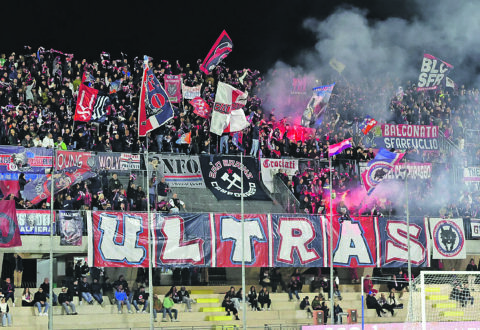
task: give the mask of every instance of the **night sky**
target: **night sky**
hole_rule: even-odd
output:
[[[408,1],[392,0],[387,3],[383,1],[320,1],[316,0],[276,1],[188,1],[184,0],[166,1],[88,1],[66,2],[11,1],[4,9],[2,16],[2,32],[0,52],[22,51],[24,45],[30,45],[34,51],[40,46],[74,54],[76,59],[98,59],[101,51],[110,52],[113,59],[120,58],[122,50],[131,58],[145,54],[157,60],[166,59],[173,63],[178,58],[183,63],[203,59],[222,30],[226,30],[235,44],[233,51],[225,61],[229,66],[239,69],[245,67],[267,71],[278,59],[294,66],[297,55],[314,47],[316,38],[314,34],[302,27],[302,22],[307,18],[323,19],[339,8],[357,7],[368,11],[367,18],[374,20],[382,20],[391,16],[408,18]]]

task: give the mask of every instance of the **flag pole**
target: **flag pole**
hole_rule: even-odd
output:
[[[333,279],[334,281],[333,272],[333,208],[332,197],[333,193],[332,172],[332,162],[331,157],[329,152],[328,157],[329,161],[329,165],[330,195],[330,211],[329,209],[330,216],[330,225],[329,232],[330,239],[329,246],[330,252],[329,250],[330,268],[330,295],[331,307],[330,311],[331,319],[331,324],[334,324],[334,316],[333,318],[334,310],[334,302],[333,295],[334,289],[333,291],[334,284]]]
[[[147,186],[147,191],[146,195],[147,199],[147,228],[148,238],[147,236],[148,244],[148,267],[149,281],[148,285],[149,293],[149,316],[150,330],[154,329],[153,303],[153,286],[152,282],[153,278],[153,271],[152,262],[153,264],[152,255],[152,240],[151,229],[154,225],[150,226],[151,221],[150,202],[150,189],[149,176],[148,155],[149,139],[147,133],[146,138],[146,149],[144,152],[145,164],[146,168]]]
[[[50,187],[51,191],[50,200],[50,236],[49,243],[50,241],[49,252],[49,276],[50,280],[49,287],[49,293],[50,307],[48,311],[48,329],[53,330],[53,269],[53,243],[54,221],[54,178],[55,166],[56,150],[55,145],[53,149],[52,160],[51,181],[51,185]]]
[[[242,289],[243,295],[242,299],[243,311],[242,315],[243,325],[243,330],[247,329],[246,324],[246,316],[247,312],[246,305],[246,301],[245,296],[246,298],[245,263],[245,239],[244,241],[245,234],[244,211],[244,196],[243,192],[244,186],[243,173],[242,169],[240,174],[241,180],[241,190],[240,194],[241,200],[240,199],[241,213],[241,233],[242,241],[241,245],[242,253],[242,264],[241,268],[242,274]],[[241,169],[243,166],[243,153],[241,153],[240,157]]]

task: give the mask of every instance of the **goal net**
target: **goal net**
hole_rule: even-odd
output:
[[[476,321],[480,321],[480,272],[454,271],[422,271],[418,277],[412,281],[409,299],[411,303],[407,317],[407,322],[422,322],[424,326],[428,322],[455,322]]]

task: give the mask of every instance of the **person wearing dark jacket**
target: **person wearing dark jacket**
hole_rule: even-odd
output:
[[[113,286],[111,282],[109,277],[105,277],[104,279],[104,283],[102,284],[102,288],[103,294],[107,296],[110,302],[110,304],[113,304],[114,302],[114,293]]]
[[[367,310],[368,309],[375,309],[377,313],[378,317],[382,317],[382,313],[384,314],[386,313],[382,307],[374,296],[372,291],[370,291],[367,296],[366,301]]]
[[[38,316],[45,316],[49,315],[47,313],[49,308],[49,304],[47,301],[47,297],[42,287],[40,287],[34,296],[34,303],[38,310]],[[44,307],[44,309],[43,314],[41,308]]]
[[[91,293],[91,289],[86,277],[83,277],[82,281],[79,283],[80,289],[83,299],[85,299],[89,305],[93,304],[93,297]]]
[[[267,304],[267,310],[270,310],[271,304],[271,300],[269,294],[269,292],[265,286],[264,286],[258,295],[258,301],[260,304],[263,312],[264,311],[265,311],[264,305]]]
[[[139,309],[138,305],[143,305],[142,313],[146,313],[147,305],[148,307],[148,302],[149,294],[145,292],[145,287],[141,286],[138,291],[137,290],[133,296],[133,304],[135,308],[137,313],[140,313],[140,309]]]
[[[47,278],[45,278],[43,283],[39,286],[43,289],[43,291],[47,298],[51,298],[49,296],[49,288],[50,284],[49,283],[49,279]],[[53,297],[52,302],[53,306],[56,306],[57,304],[57,295],[53,292],[52,291]]]
[[[300,301],[300,298],[298,294],[299,290],[299,280],[297,280],[293,275],[288,285],[288,289],[289,301],[292,301],[293,299],[293,295],[294,293],[298,301]]]
[[[66,314],[68,315],[73,314],[71,315],[75,315],[79,314],[76,311],[75,306],[72,300],[73,300],[71,295],[67,292],[67,288],[66,287],[62,287],[61,292],[58,296],[58,300],[59,304],[61,304],[64,309]],[[70,307],[71,311],[70,313],[69,309]]]
[[[179,298],[182,303],[186,304],[185,310],[186,312],[188,308],[189,313],[190,312],[192,311],[192,307],[191,304],[195,302],[194,301],[190,296],[189,292],[186,289],[183,285],[178,293]]]
[[[72,296],[72,300],[74,296],[77,296],[79,300],[79,303],[81,306],[82,302],[82,294],[80,286],[78,282],[78,279],[75,279],[68,289],[68,293]]]
[[[303,300],[302,300],[300,304],[300,308],[301,310],[305,310],[307,313],[307,318],[312,318],[313,316],[312,310],[310,308],[309,296],[305,296]]]
[[[222,307],[224,307],[226,312],[227,312],[227,316],[230,316],[232,312],[235,317],[235,320],[239,320],[238,314],[238,310],[234,307],[234,303],[231,300],[229,296],[228,295],[224,301],[223,300]]]
[[[249,303],[253,312],[258,310],[258,301],[257,294],[255,286],[251,286],[250,290],[247,297]]]
[[[101,305],[103,304],[103,299],[101,289],[102,291],[102,286],[99,282],[97,278],[95,278],[94,277],[93,282],[91,285],[91,293],[94,299]]]
[[[13,306],[15,306],[15,299],[14,294],[15,288],[13,284],[12,285],[11,280],[10,278],[6,278],[5,281],[2,286],[2,294],[3,294],[6,301],[7,303],[9,298],[13,299],[12,300]]]

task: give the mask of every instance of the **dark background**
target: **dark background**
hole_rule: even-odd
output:
[[[295,66],[295,57],[304,50],[313,49],[316,40],[314,34],[302,27],[302,22],[308,18],[324,19],[338,8],[356,7],[367,11],[367,17],[373,21],[394,17],[409,18],[408,1],[392,0],[387,2],[378,0],[368,1],[306,1],[302,0],[284,1],[220,1],[216,0],[198,1],[177,0],[173,1],[87,1],[12,1],[3,6],[2,15],[1,53],[20,52],[26,44],[36,51],[40,46],[74,54],[74,59],[98,59],[101,51],[108,51],[113,59],[120,58],[122,50],[130,59],[146,54],[157,60],[166,59],[173,63],[178,58],[183,63],[203,59],[223,29],[229,34],[234,44],[233,51],[226,60],[227,64],[237,70],[245,67],[267,71],[278,59]]]

